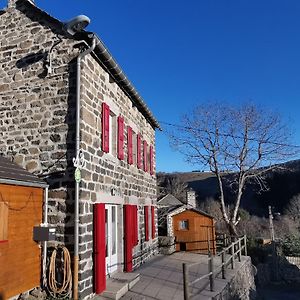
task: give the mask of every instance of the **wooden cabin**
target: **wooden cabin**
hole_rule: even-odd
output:
[[[199,253],[204,254],[208,254],[209,249],[212,254],[216,254],[216,246],[215,223],[213,217],[201,211],[194,208],[184,208],[182,207],[170,213],[170,217],[172,220],[172,232],[175,237],[176,245],[176,251],[190,251]]]
[[[0,299],[3,300],[23,293],[40,285],[41,271],[41,252],[38,244],[33,239],[33,226],[42,224],[43,187],[46,187],[45,182],[6,159],[0,156]]]

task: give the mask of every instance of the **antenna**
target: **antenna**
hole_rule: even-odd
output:
[[[65,23],[64,24],[64,28],[66,32],[73,36],[74,35],[78,32],[80,32],[84,30],[84,28],[90,24],[90,20],[87,16],[83,15],[80,15]]]

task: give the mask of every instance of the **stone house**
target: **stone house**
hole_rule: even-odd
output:
[[[0,11],[0,136],[0,153],[45,181],[49,186],[48,203],[48,223],[56,227],[56,243],[64,244],[75,257],[74,265],[78,257],[78,271],[74,270],[75,288],[78,286],[79,298],[84,300],[105,289],[106,277],[114,272],[129,272],[157,253],[156,179],[155,170],[155,130],[160,126],[149,109],[100,39],[95,35],[77,26],[73,32],[65,24],[38,8],[32,0],[9,0],[7,8]],[[78,285],[75,283],[78,273]]]

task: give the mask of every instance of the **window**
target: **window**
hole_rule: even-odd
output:
[[[133,164],[133,155],[134,151],[133,142],[133,132],[131,127],[129,125],[127,128],[127,159],[128,164]]]
[[[118,157],[121,161],[122,160],[124,159],[124,118],[120,116],[117,118],[118,128],[118,141],[117,145],[118,151],[117,150]]]
[[[143,161],[144,171],[147,172],[148,172],[148,156],[149,158],[148,153],[148,145],[146,141],[144,139],[143,144]]]
[[[8,240],[8,204],[4,202],[0,202],[0,242],[4,242]]]
[[[137,165],[137,134],[134,132],[132,132],[132,138],[133,154],[133,159],[134,165]]]
[[[143,167],[141,166],[142,160],[141,162],[142,156],[141,158],[142,152],[141,154],[142,150],[141,140],[141,136],[142,135],[138,134],[137,135],[136,144],[137,142],[136,148],[136,152],[137,164],[137,168],[141,169],[139,168]]]
[[[109,153],[114,156],[116,155],[116,116],[114,115],[110,112],[109,119],[109,129],[110,127],[109,134]]]
[[[189,224],[188,220],[182,220],[180,221],[179,222],[179,230],[188,230],[189,228]]]

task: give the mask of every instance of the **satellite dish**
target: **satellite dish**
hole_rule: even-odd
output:
[[[80,15],[65,23],[64,24],[64,29],[71,35],[75,35],[75,33],[83,31],[84,28],[90,23],[90,19],[86,16],[84,15]]]

